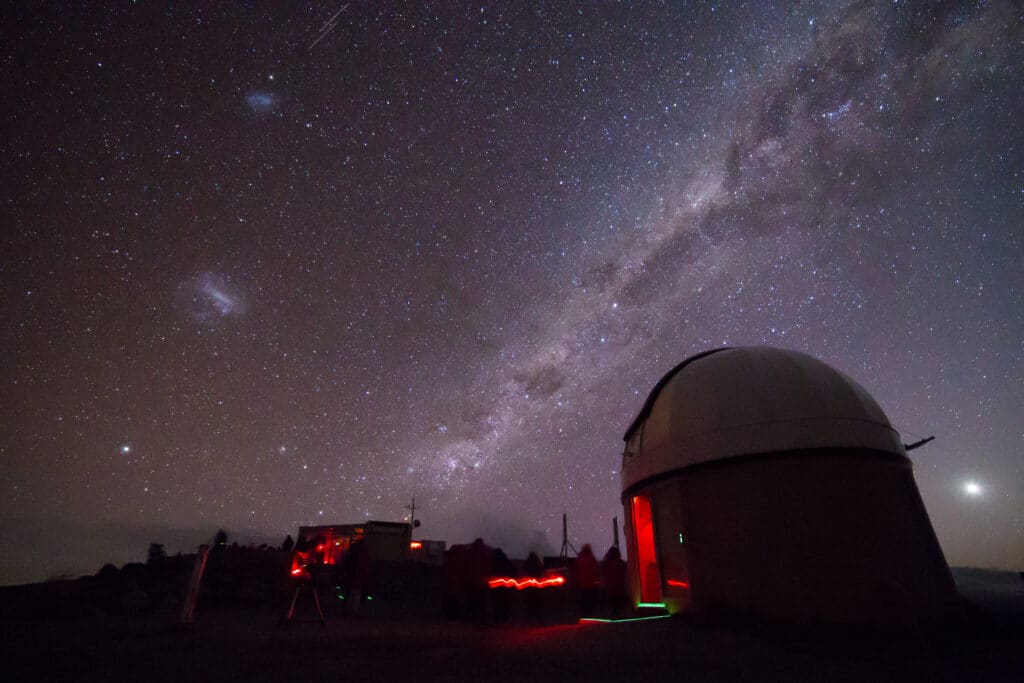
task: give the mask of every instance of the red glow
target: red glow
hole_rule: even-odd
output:
[[[421,549],[423,546],[422,542],[416,541],[411,541],[410,544],[410,549],[414,550],[419,549]]]
[[[633,498],[632,503],[633,524],[637,554],[636,567],[640,591],[640,602],[654,603],[661,601],[661,592],[659,582],[660,575],[655,544],[651,502],[648,495],[641,495]]]
[[[308,561],[308,554],[299,552],[296,552],[292,558],[290,573],[292,576],[299,577],[305,574],[305,568]]]
[[[665,582],[670,586],[685,588],[689,589],[689,583],[687,582],[670,579]]]
[[[501,577],[493,578],[488,581],[489,587],[493,588],[504,587],[513,587],[517,590],[521,590],[533,587],[540,588],[563,585],[567,580],[561,576],[553,576],[546,579],[541,579],[531,578],[518,580],[510,577]]]

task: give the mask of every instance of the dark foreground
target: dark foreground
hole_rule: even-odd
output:
[[[963,620],[941,631],[897,630],[887,634],[784,629],[766,624],[697,625],[680,618],[610,623],[577,623],[578,605],[575,594],[562,588],[543,591],[531,612],[528,591],[508,593],[508,624],[471,624],[446,620],[440,569],[406,564],[378,567],[377,588],[358,617],[344,616],[346,602],[327,584],[320,588],[329,622],[321,629],[306,592],[298,607],[295,622],[282,629],[279,624],[295,584],[281,581],[287,557],[261,551],[250,557],[242,551],[212,555],[193,625],[176,625],[190,569],[189,557],[169,558],[152,566],[106,567],[94,577],[0,589],[0,680],[7,681],[342,681],[658,681],[662,680],[717,681],[1024,681],[1024,578],[1016,573],[966,569],[953,571],[964,599]],[[488,598],[497,607],[498,592]],[[498,615],[488,609],[482,619]]]
[[[926,642],[917,637],[858,638],[816,634],[784,634],[756,629],[698,627],[675,618],[623,623],[476,626],[449,622],[432,612],[402,613],[396,606],[380,603],[358,618],[333,618],[324,629],[312,621],[295,622],[286,629],[278,627],[279,611],[265,608],[221,610],[199,615],[191,628],[177,627],[170,609],[145,614],[50,620],[5,619],[0,626],[5,680],[64,681],[350,681],[633,680],[880,681],[1024,681],[1024,653],[1019,622],[984,622],[973,632]]]

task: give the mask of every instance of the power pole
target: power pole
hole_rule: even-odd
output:
[[[562,544],[560,552],[560,560],[566,564],[568,561],[568,551],[571,547],[573,553],[578,554],[578,552],[568,539],[567,528],[567,514],[563,512],[563,533]]]

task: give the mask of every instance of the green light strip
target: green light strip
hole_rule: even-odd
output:
[[[641,602],[636,605],[637,608],[665,608],[667,604],[663,603],[645,603]]]
[[[657,615],[653,616],[633,618],[619,619],[582,618],[578,621],[581,623],[621,623],[645,621],[670,618],[670,615]]]

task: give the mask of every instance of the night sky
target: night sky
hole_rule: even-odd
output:
[[[1024,12],[1014,2],[700,3],[395,3],[362,1],[343,3],[128,4],[16,3],[3,9],[2,167],[0,469],[0,582],[30,581],[142,558],[151,540],[185,551],[223,527],[235,538],[279,541],[302,524],[401,519],[415,494],[423,537],[464,543],[479,535],[518,554],[530,547],[558,553],[562,511],[568,511],[571,542],[605,552],[619,504],[622,437],[656,380],[687,355],[721,345],[767,344],[805,351],[848,373],[875,396],[907,443],[934,434],[936,441],[912,453],[918,485],[950,564],[1024,569]]]

